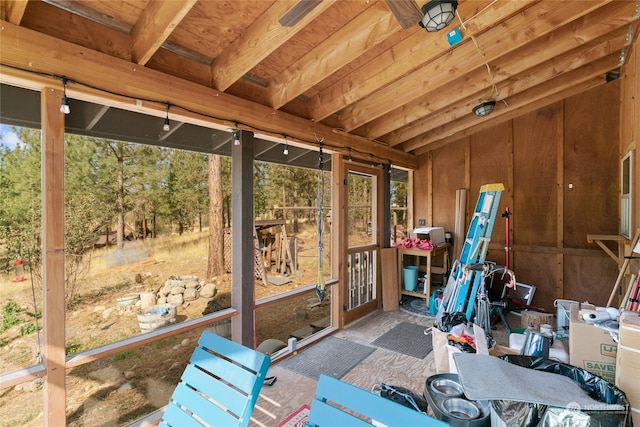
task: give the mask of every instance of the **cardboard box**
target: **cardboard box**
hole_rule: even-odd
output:
[[[534,311],[525,310],[520,313],[521,315],[521,327],[526,329],[533,325],[533,330],[540,331],[540,324],[549,324],[552,328],[554,325],[554,319],[552,313],[545,313]]]
[[[420,228],[417,228],[412,231],[412,238],[419,238],[423,240],[427,240],[431,241],[434,245],[440,245],[445,243],[445,235],[443,227],[424,227]]]
[[[599,376],[613,384],[615,380],[617,349],[617,345],[611,336],[608,331],[593,325],[583,322],[579,317],[579,304],[572,304],[570,315],[570,332],[569,336],[570,358],[570,364],[582,368]],[[595,309],[594,305],[582,304],[582,309]]]
[[[620,318],[619,341],[617,356],[617,363],[615,379],[615,385],[625,393],[631,405],[631,414],[633,419],[634,425],[640,425],[640,381],[637,380],[640,378],[640,316],[636,313],[623,314]]]

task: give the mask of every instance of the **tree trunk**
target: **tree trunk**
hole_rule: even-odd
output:
[[[125,217],[124,206],[124,145],[121,143],[117,143],[116,152],[117,162],[118,166],[117,175],[117,220],[116,241],[118,250],[124,250],[124,236],[125,222],[124,215]]]
[[[207,268],[207,277],[211,277],[221,275],[224,271],[224,248],[223,225],[223,207],[224,203],[223,196],[221,158],[217,155],[208,155],[208,162],[209,205],[209,250]]]

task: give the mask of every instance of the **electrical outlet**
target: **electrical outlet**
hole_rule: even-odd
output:
[[[418,219],[418,226],[422,227],[426,226],[426,220],[424,219]]]

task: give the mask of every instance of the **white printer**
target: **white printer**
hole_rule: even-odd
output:
[[[440,245],[445,243],[445,235],[443,227],[423,227],[419,228],[415,228],[411,233],[411,238],[417,238],[423,240],[428,240],[436,245]]]

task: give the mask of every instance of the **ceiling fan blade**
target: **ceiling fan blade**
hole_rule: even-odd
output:
[[[285,27],[293,27],[301,20],[312,10],[319,5],[322,0],[301,0],[287,12],[278,20],[280,24]]]
[[[387,5],[396,18],[403,29],[406,29],[418,24],[424,16],[417,4],[415,0],[385,0]]]

